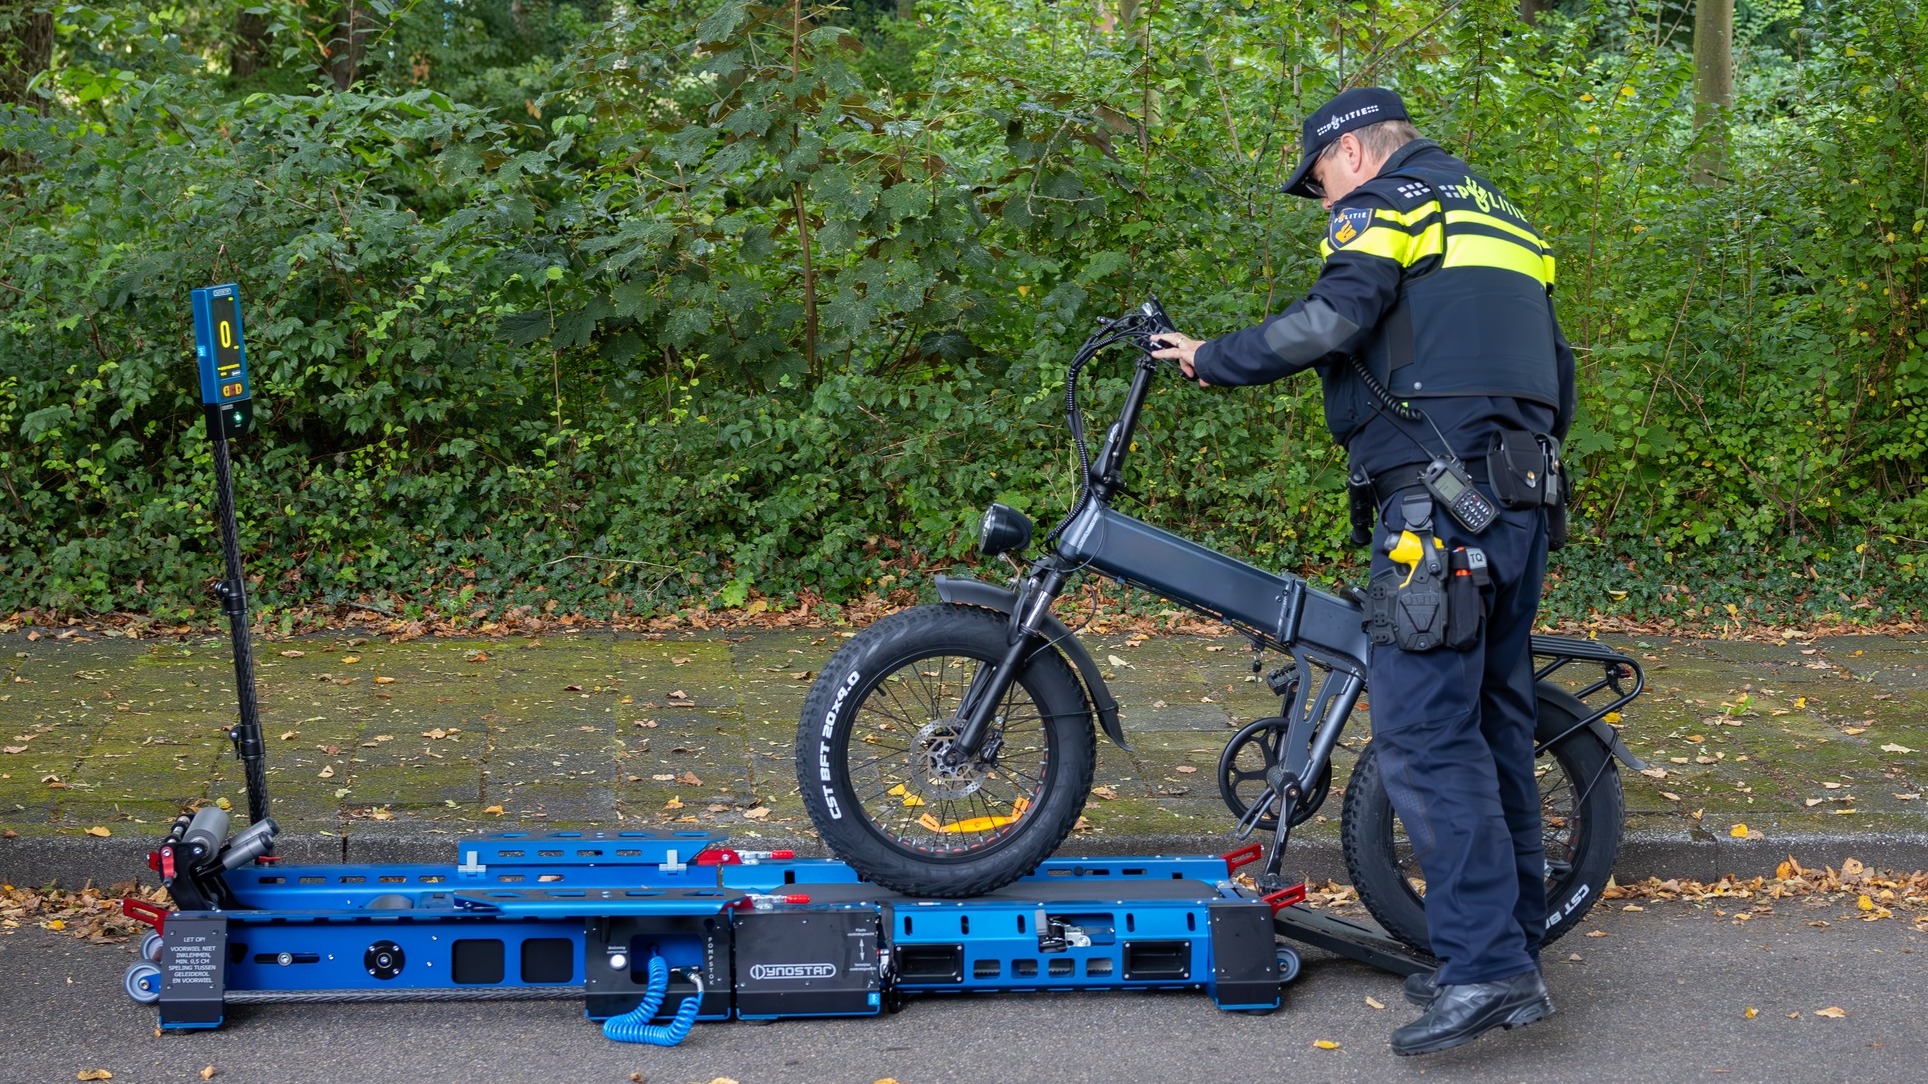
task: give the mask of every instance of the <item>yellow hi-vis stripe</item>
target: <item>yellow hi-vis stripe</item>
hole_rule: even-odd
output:
[[[1447,268],[1458,267],[1489,267],[1516,271],[1544,285],[1551,285],[1553,271],[1550,258],[1514,242],[1481,235],[1455,234],[1448,241],[1442,266]]]
[[[1530,230],[1501,218],[1470,210],[1452,210],[1445,213],[1445,218],[1448,223],[1471,223],[1501,230],[1520,237],[1535,247],[1544,250],[1545,246],[1541,238]]]
[[[1328,238],[1321,241],[1321,258],[1328,258],[1336,251],[1359,253],[1387,258],[1407,267],[1427,256],[1440,254],[1444,247],[1443,225],[1437,222],[1415,234],[1400,228],[1375,225],[1369,226],[1359,238],[1336,250]],[[1397,213],[1381,209],[1375,212],[1375,218],[1401,222]]]

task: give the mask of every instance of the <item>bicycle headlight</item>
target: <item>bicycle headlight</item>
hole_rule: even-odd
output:
[[[1021,551],[1032,542],[1034,531],[1033,523],[1021,513],[1005,505],[994,503],[986,511],[981,522],[979,536],[979,551],[986,556],[994,556]]]

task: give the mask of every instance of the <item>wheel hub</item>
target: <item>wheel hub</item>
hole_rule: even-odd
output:
[[[978,757],[957,764],[953,744],[961,725],[954,717],[928,723],[916,733],[911,752],[913,785],[919,796],[927,800],[957,800],[976,793],[995,764],[995,755],[1001,740],[994,736],[988,737]]]

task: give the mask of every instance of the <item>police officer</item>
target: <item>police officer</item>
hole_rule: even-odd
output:
[[[1554,257],[1515,204],[1435,141],[1419,138],[1397,93],[1359,87],[1341,94],[1304,121],[1301,161],[1283,190],[1320,201],[1331,212],[1320,275],[1306,297],[1256,326],[1204,341],[1168,334],[1159,352],[1204,386],[1265,384],[1311,367],[1321,375],[1329,431],[1349,453],[1355,483],[1371,485],[1379,518],[1373,554],[1375,634],[1369,665],[1374,745],[1390,795],[1426,878],[1425,910],[1437,971],[1409,978],[1405,995],[1426,1012],[1391,1035],[1393,1052],[1408,1056],[1456,1047],[1495,1027],[1523,1027],[1554,1012],[1537,961],[1546,915],[1540,798],[1534,775],[1535,700],[1530,644],[1549,542],[1549,504],[1557,493],[1557,448],[1574,414],[1574,361],[1551,309]],[[1393,562],[1392,545],[1407,534],[1450,575],[1462,567],[1461,547],[1484,553],[1485,566],[1473,613],[1461,605],[1455,646],[1415,629],[1396,589],[1413,566]],[[1496,514],[1486,523],[1473,507],[1470,526],[1446,506],[1454,477],[1466,479]],[[1443,461],[1457,471],[1430,490],[1421,473]]]

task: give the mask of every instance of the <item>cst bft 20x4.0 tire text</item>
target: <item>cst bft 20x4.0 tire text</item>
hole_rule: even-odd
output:
[[[1059,652],[1045,644],[1029,656],[1000,704],[977,759],[954,769],[945,765],[938,755],[960,729],[966,691],[994,669],[1007,650],[1007,617],[975,606],[935,605],[907,610],[881,620],[845,644],[825,665],[806,697],[796,746],[798,777],[805,806],[827,846],[866,880],[915,896],[960,897],[985,893],[1026,875],[1055,850],[1075,824],[1091,785],[1096,754],[1091,712],[1084,690]]]

